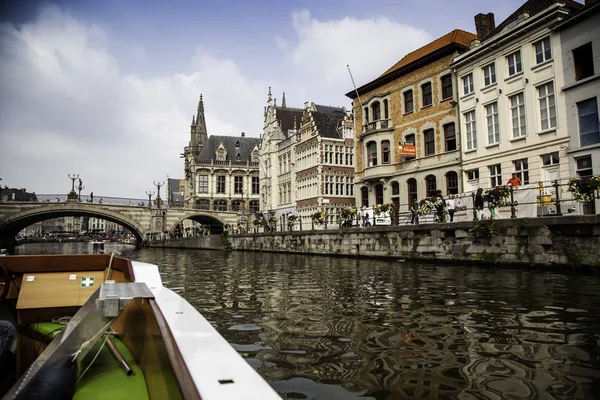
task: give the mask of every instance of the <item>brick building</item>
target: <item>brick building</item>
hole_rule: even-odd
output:
[[[405,212],[412,202],[430,195],[441,189],[443,193],[458,193],[462,188],[460,184],[460,139],[456,106],[457,98],[455,78],[450,66],[453,58],[469,49],[470,42],[477,37],[473,34],[459,30],[454,30],[423,47],[408,54],[377,78],[346,94],[353,102],[356,136],[356,163],[355,194],[358,205],[366,207],[384,203],[393,203]]]

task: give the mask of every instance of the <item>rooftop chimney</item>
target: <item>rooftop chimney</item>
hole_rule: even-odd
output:
[[[245,137],[245,132],[241,132],[241,137]]]
[[[495,28],[495,22],[493,13],[483,14],[481,13],[474,16],[477,35],[480,40],[482,40],[492,32]]]

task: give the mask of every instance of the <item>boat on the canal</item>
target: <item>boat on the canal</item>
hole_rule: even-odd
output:
[[[67,398],[92,400],[145,399],[279,399],[278,395],[194,307],[176,293],[163,285],[158,266],[129,260],[110,254],[56,255],[7,256],[0,258],[0,320],[11,320],[17,327],[17,337],[8,357],[0,357],[13,373],[0,375],[0,394],[5,399],[59,399]]]

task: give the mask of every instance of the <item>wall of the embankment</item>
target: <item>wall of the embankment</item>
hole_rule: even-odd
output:
[[[600,215],[586,216],[568,216],[527,219],[509,219],[437,224],[359,228],[231,235],[228,239],[231,250],[313,254],[367,257],[384,257],[409,260],[431,260],[460,263],[528,265],[541,266],[590,267],[600,268]]]
[[[206,235],[193,237],[177,238],[170,239],[149,241],[144,243],[144,247],[174,248],[187,249],[200,249],[223,250],[229,249],[226,243],[219,234],[214,234],[212,235]]]

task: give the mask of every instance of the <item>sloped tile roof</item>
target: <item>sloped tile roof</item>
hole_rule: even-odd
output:
[[[528,0],[520,7],[502,22],[483,39],[484,41],[498,34],[506,27],[513,22],[518,20],[518,16],[527,11],[532,16],[545,10],[553,5],[558,3],[563,4],[567,7],[575,10],[580,8],[584,5],[571,0]]]
[[[412,52],[408,54],[381,75],[384,76],[392,72],[410,64],[437,50],[438,50],[453,43],[457,43],[467,47],[469,47],[472,40],[477,38],[476,35],[459,29],[455,29],[447,34]]]
[[[199,154],[197,158],[197,162],[209,162],[212,160],[216,160],[216,150],[221,142],[222,141],[227,152],[226,161],[237,161],[237,155],[239,152],[241,162],[251,161],[251,153],[255,146],[260,142],[259,138],[244,137],[238,136],[213,136],[211,135]],[[235,145],[236,141],[239,141],[239,149]]]
[[[553,29],[561,30],[570,26],[576,23],[581,20],[588,18],[600,12],[600,0],[594,0],[592,1],[588,1],[588,3],[577,11],[572,12],[564,19],[556,23]]]
[[[294,117],[296,117],[296,125],[299,130],[302,119],[303,110],[298,108],[289,108],[277,107],[276,110],[276,117],[281,123],[281,130],[287,138],[287,131],[294,129]]]
[[[395,79],[399,76],[410,71],[420,67],[419,62],[428,63],[432,62],[439,58],[449,54],[456,50],[460,50],[467,51],[470,47],[471,41],[477,38],[475,34],[458,29],[456,29],[424,46],[408,54],[386,71],[380,76],[374,80],[363,85],[355,90],[348,92],[346,96],[353,99],[356,98],[355,92],[365,93],[371,90]]]
[[[340,123],[345,118],[345,112],[343,108],[333,107],[329,106],[315,105],[316,111],[312,111],[311,113],[315,122],[318,132],[321,137],[332,138],[338,139],[343,137],[339,129]]]

